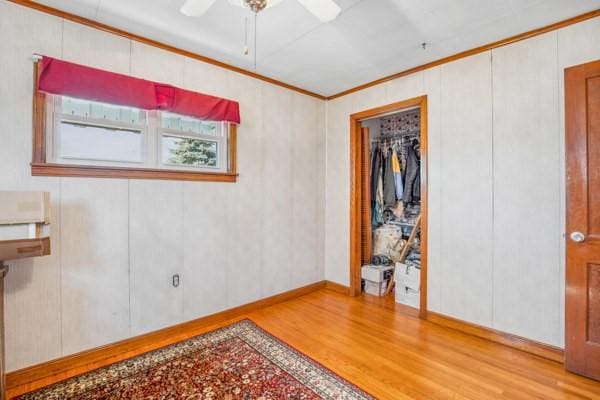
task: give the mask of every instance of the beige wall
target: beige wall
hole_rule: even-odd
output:
[[[561,347],[564,342],[564,221],[565,217],[563,68],[600,58],[600,17],[530,39],[420,72],[327,102],[326,213],[325,279],[349,284],[349,114],[425,94],[428,95],[429,152],[428,301],[430,310]]]
[[[263,82],[3,1],[0,5],[0,129],[0,190],[49,190],[52,196],[52,256],[12,263],[6,282],[6,351],[9,371],[213,313],[317,281],[324,278],[323,255],[325,102]],[[159,81],[240,101],[242,120],[238,135],[239,182],[233,184],[194,182],[64,178],[35,178],[30,176],[31,138],[32,56],[35,52],[117,72]],[[170,286],[173,273],[182,275],[180,288]]]

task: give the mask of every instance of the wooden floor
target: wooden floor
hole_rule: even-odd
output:
[[[561,364],[418,319],[414,314],[396,310],[388,302],[366,297],[353,298],[324,288],[313,293],[244,315],[268,331],[380,399],[600,399],[600,383],[564,371]],[[206,331],[218,325],[201,329]]]
[[[389,308],[389,304],[372,299],[354,298],[323,290],[294,300],[252,313],[250,318],[265,329],[319,361],[340,375],[377,397],[385,399],[600,399],[600,383],[566,372],[561,364],[547,360],[501,345],[445,328]]]

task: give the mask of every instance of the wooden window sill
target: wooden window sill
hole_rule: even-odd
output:
[[[179,170],[141,168],[129,168],[105,166],[90,166],[48,163],[31,163],[32,176],[76,177],[118,178],[125,179],[147,179],[170,180],[199,181],[208,181],[234,183],[237,179],[238,173],[221,173],[199,172]]]

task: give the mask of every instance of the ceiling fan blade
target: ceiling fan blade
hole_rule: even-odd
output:
[[[334,20],[342,10],[333,0],[298,0],[307,10],[317,17],[320,21],[324,22],[328,22]]]
[[[180,12],[188,16],[201,16],[214,4],[216,0],[187,0],[180,9]]]

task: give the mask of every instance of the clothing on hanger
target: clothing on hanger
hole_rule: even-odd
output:
[[[395,179],[393,167],[392,162],[393,155],[393,151],[390,146],[385,152],[384,175],[383,181],[384,199],[384,206],[387,208],[391,208],[395,207],[397,199],[396,196]]]
[[[392,154],[392,170],[393,168],[395,186],[396,196],[397,199],[403,199],[403,191],[402,172],[400,162],[395,147]]]
[[[371,160],[371,186],[370,190],[372,207],[374,206],[376,199],[377,195],[378,181],[378,176],[381,166],[381,151],[379,146],[375,146],[372,151]]]
[[[419,201],[420,197],[420,184],[419,180],[420,172],[420,162],[413,143],[406,144],[406,167],[405,174],[403,200],[405,204]]]
[[[384,195],[383,194],[383,183],[382,168],[380,167],[378,171],[376,180],[377,184],[377,187],[375,195],[375,201],[373,206],[372,219],[372,223],[373,229],[383,224]]]

